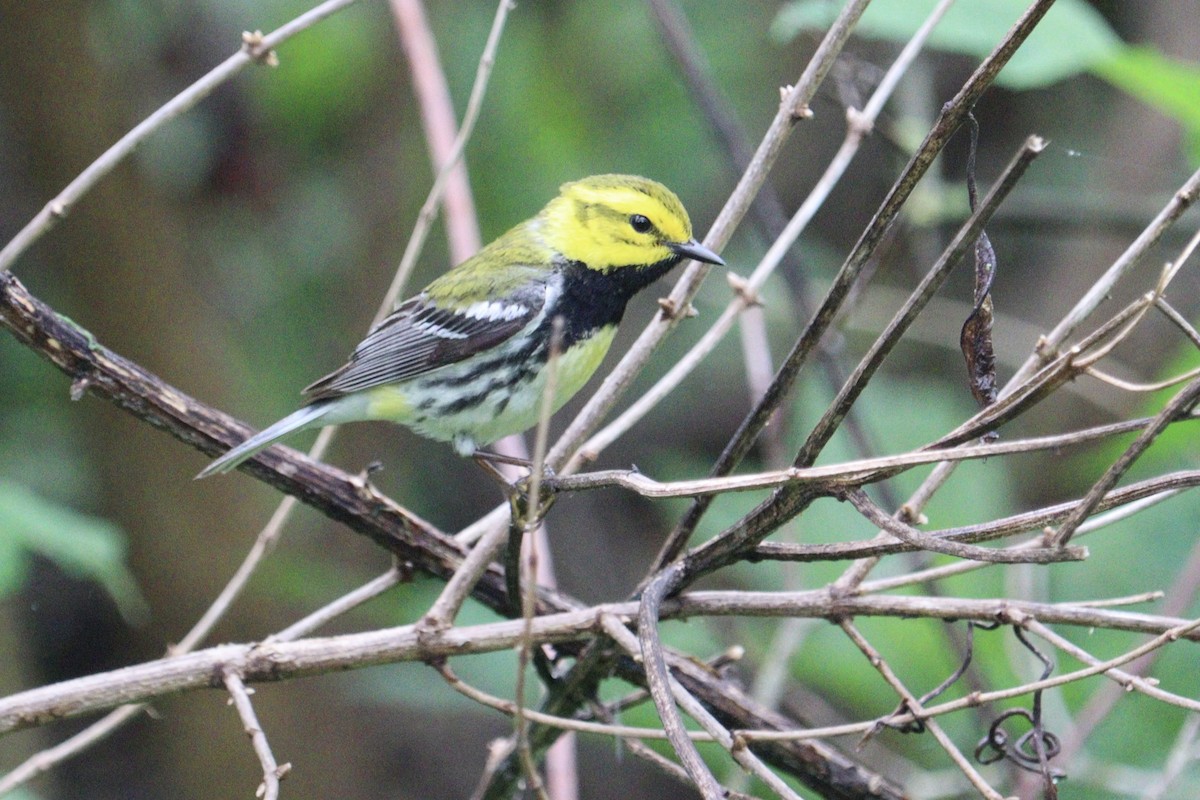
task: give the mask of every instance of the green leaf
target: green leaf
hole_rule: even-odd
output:
[[[1083,0],[1058,0],[999,75],[996,84],[1017,90],[1042,87],[1091,69],[1115,56],[1124,45],[1100,14]],[[929,47],[979,58],[987,56],[1028,6],[1027,0],[990,0],[986,3],[957,3],[949,10],[930,36]],[[859,36],[903,43],[909,40],[936,5],[936,0],[877,0],[868,7],[856,29]],[[772,25],[772,34],[780,41],[789,40],[802,30],[823,29],[830,23],[830,4],[822,0],[797,0],[783,8]]]
[[[1193,145],[1193,153],[1200,142],[1200,64],[1175,60],[1165,56],[1153,48],[1144,46],[1128,46],[1109,59],[1096,66],[1096,73],[1117,87],[1176,120],[1185,127]]]
[[[1171,59],[1151,47],[1126,45],[1097,11],[1083,0],[1058,0],[997,78],[997,84],[1016,90],[1039,88],[1084,72],[1092,73],[1182,124],[1193,159],[1200,160],[1200,64]],[[1026,0],[991,0],[987,3],[959,3],[952,6],[930,36],[929,47],[982,59],[990,52],[1027,6]],[[907,42],[936,5],[936,0],[877,0],[868,7],[855,31],[861,36],[898,43]],[[772,24],[772,36],[785,42],[804,30],[825,29],[832,19],[831,5],[823,0],[796,0],[783,8]]]
[[[146,605],[125,562],[126,542],[124,534],[109,521],[79,513],[40,497],[26,487],[15,483],[0,480],[0,594],[14,590],[23,578],[27,554],[34,553],[42,555],[70,574],[97,582],[108,592],[127,621],[136,624],[147,617]]]
[[[23,584],[27,573],[28,561],[23,547],[15,540],[5,535],[5,529],[2,521],[4,511],[0,508],[0,600],[18,590]]]

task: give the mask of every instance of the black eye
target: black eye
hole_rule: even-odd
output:
[[[639,233],[647,233],[654,227],[646,216],[638,214],[634,214],[630,216],[629,221],[633,229]]]

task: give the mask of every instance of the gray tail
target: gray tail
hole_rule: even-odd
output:
[[[195,477],[198,479],[231,471],[246,460],[251,458],[280,439],[296,431],[311,427],[329,411],[328,402],[318,402],[304,407],[283,418],[230,450],[210,464]]]

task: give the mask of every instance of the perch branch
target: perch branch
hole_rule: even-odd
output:
[[[429,661],[452,656],[509,649],[519,645],[526,625],[520,619],[432,632],[419,625],[289,642],[223,645],[41,687],[0,699],[0,734],[177,692],[221,686],[222,669],[235,669],[245,682],[274,681],[401,661]],[[659,619],[713,616],[810,617],[832,619],[867,616],[992,621],[1002,616],[1039,619],[1042,623],[1149,633],[1158,637],[1135,651],[1135,656],[1181,638],[1200,641],[1199,621],[1076,605],[945,597],[893,596],[836,597],[826,590],[802,592],[693,592],[663,602]],[[559,644],[593,637],[606,615],[629,622],[639,613],[638,603],[623,602],[535,617],[529,634],[534,642]],[[664,651],[674,674],[709,706],[741,705],[727,683],[716,678],[707,666],[697,673],[691,660]],[[747,708],[735,716],[748,716]]]

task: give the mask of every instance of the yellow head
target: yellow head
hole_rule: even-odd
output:
[[[657,264],[681,255],[721,264],[719,258],[693,241],[691,224],[687,213],[677,196],[663,185],[643,177],[622,175],[599,175],[564,184],[559,195],[544,208],[537,220],[538,229],[547,246],[567,258],[600,271],[621,267]]]

